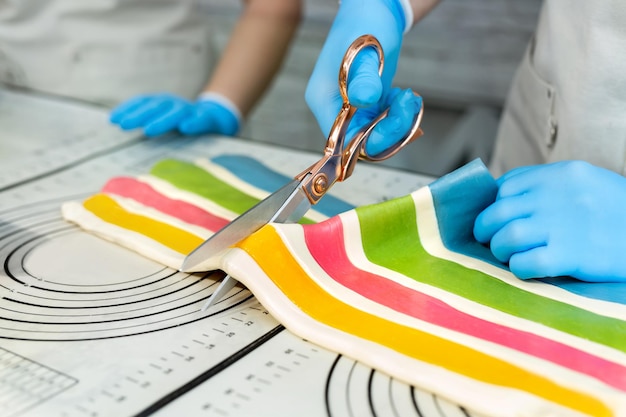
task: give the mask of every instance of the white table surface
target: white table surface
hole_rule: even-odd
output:
[[[253,156],[286,175],[295,175],[320,156],[246,140],[221,137],[186,138],[173,136],[145,140],[139,133],[123,133],[108,124],[106,109],[22,92],[0,90],[0,258],[5,266],[0,275],[0,415],[5,416],[240,416],[468,416],[468,412],[444,400],[406,385],[351,360],[300,339],[283,328],[244,288],[239,289],[231,305],[199,311],[202,304],[198,299],[193,313],[178,317],[175,303],[168,314],[168,305],[140,299],[138,304],[163,320],[156,322],[135,314],[129,304],[120,303],[115,314],[127,314],[130,319],[104,325],[81,321],[75,323],[54,297],[39,300],[40,307],[33,308],[33,323],[23,325],[5,319],[19,297],[30,290],[22,281],[63,285],[95,285],[108,280],[122,283],[125,274],[163,273],[163,267],[98,239],[63,221],[59,208],[62,202],[94,194],[111,176],[144,174],[156,161],[168,157],[187,159],[237,153]],[[336,185],[331,193],[358,206],[408,194],[431,181],[429,177],[360,163],[350,180]],[[42,326],[53,329],[51,337],[37,337]],[[63,325],[48,327],[57,315],[65,320]],[[187,274],[169,270],[171,276],[190,280]],[[115,297],[115,291],[93,297],[96,305],[100,297]],[[201,284],[209,286],[215,280],[209,276]],[[63,295],[66,304],[72,301],[70,293]]]

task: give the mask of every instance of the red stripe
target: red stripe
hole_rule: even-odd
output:
[[[317,262],[331,278],[346,287],[369,299],[399,312],[429,323],[517,350],[593,377],[626,392],[626,367],[550,339],[478,318],[462,312],[436,298],[399,284],[384,277],[361,270],[351,263],[347,255],[343,238],[343,225],[339,216],[335,216],[321,223],[303,226],[306,244],[311,254]]]
[[[177,218],[191,224],[200,226],[214,232],[224,227],[229,221],[204,210],[197,206],[180,200],[171,199],[161,194],[149,185],[133,178],[125,177],[117,177],[108,181],[103,188],[102,192],[132,199],[142,204],[156,209],[161,212]]]

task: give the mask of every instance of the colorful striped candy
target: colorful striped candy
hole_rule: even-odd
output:
[[[617,416],[626,414],[626,286],[617,284],[585,284],[567,278],[523,281],[516,278],[471,236],[474,217],[495,198],[496,183],[480,161],[475,161],[406,197],[354,209],[329,195],[323,200],[328,205],[301,224],[270,224],[237,245],[216,265],[247,285],[267,309],[290,330],[304,338],[355,359],[406,382],[427,389],[481,414],[497,416],[572,415]],[[113,180],[103,188],[103,193],[82,203],[68,203],[63,207],[67,218],[88,229],[175,268],[189,250],[265,194],[288,180],[255,163],[247,164],[254,175],[235,172],[245,165],[234,156],[223,160],[205,161],[195,165],[172,160],[159,163],[146,178]],[[271,186],[250,183],[266,175]],[[222,184],[207,186],[209,175]]]

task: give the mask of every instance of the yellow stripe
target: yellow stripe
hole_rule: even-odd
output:
[[[462,375],[487,383],[520,390],[587,414],[597,416],[613,416],[612,410],[600,400],[590,395],[569,389],[553,382],[546,378],[476,350],[425,332],[405,326],[359,310],[341,302],[329,295],[310,278],[288,251],[274,228],[266,226],[249,238],[236,245],[246,251],[288,298],[306,314],[320,322],[342,331],[390,348],[409,357],[439,366]]]
[[[102,194],[97,194],[87,199],[83,204],[84,207],[98,217],[107,222],[129,230],[137,232],[146,236],[177,252],[185,255],[189,253],[204,241],[197,236],[173,226],[142,215],[134,214],[127,211],[109,196]]]

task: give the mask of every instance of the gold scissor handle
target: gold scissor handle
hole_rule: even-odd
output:
[[[346,148],[345,152],[352,153],[359,151],[359,159],[375,162],[385,160],[393,156],[407,145],[424,134],[420,127],[423,114],[423,105],[415,116],[410,129],[405,136],[393,145],[381,152],[375,155],[371,155],[365,151],[365,143],[375,126],[388,115],[389,109],[384,110],[376,119],[357,132]],[[350,149],[353,144],[361,146],[356,149]],[[419,97],[419,94],[415,93],[414,94]],[[361,138],[362,135],[365,139]]]
[[[413,121],[410,129],[404,137],[381,153],[374,155],[367,154],[366,143],[372,131],[380,121],[387,117],[389,109],[385,110],[374,120],[365,126],[351,138],[342,153],[341,172],[338,180],[343,181],[351,175],[358,159],[376,162],[390,158],[411,142],[415,140],[423,134],[420,128],[423,112],[423,105]],[[384,66],[384,55],[382,47],[377,39],[371,35],[362,35],[353,42],[346,52],[339,73],[339,89],[344,105],[341,111],[345,110],[345,116],[340,113],[332,130],[336,127],[342,131],[337,133],[344,138],[348,125],[356,110],[349,102],[347,87],[349,73],[352,63],[359,52],[368,47],[373,47],[377,52],[379,59],[378,73],[381,77]]]
[[[343,181],[351,175],[358,159],[373,161],[382,161],[394,155],[409,143],[421,136],[422,132],[419,127],[422,120],[423,106],[415,117],[411,128],[404,138],[377,155],[369,155],[365,149],[366,142],[375,126],[388,115],[389,108],[355,134],[344,148],[344,143],[348,127],[352,118],[357,110],[350,102],[348,96],[348,78],[353,61],[362,50],[369,47],[373,47],[379,56],[379,65],[378,72],[381,77],[384,66],[384,55],[382,47],[378,40],[372,35],[362,35],[351,44],[344,55],[339,72],[339,89],[343,103],[331,129],[324,151],[324,156],[316,163],[296,176],[302,183],[302,188],[312,204],[316,204],[336,181]]]
[[[350,106],[348,95],[348,80],[350,69],[356,56],[364,49],[368,47],[373,47],[377,54],[379,59],[378,74],[382,76],[384,65],[384,55],[382,47],[377,38],[372,35],[367,34],[359,37],[349,46],[342,60],[339,72],[339,80],[338,78],[339,89],[344,105]]]

